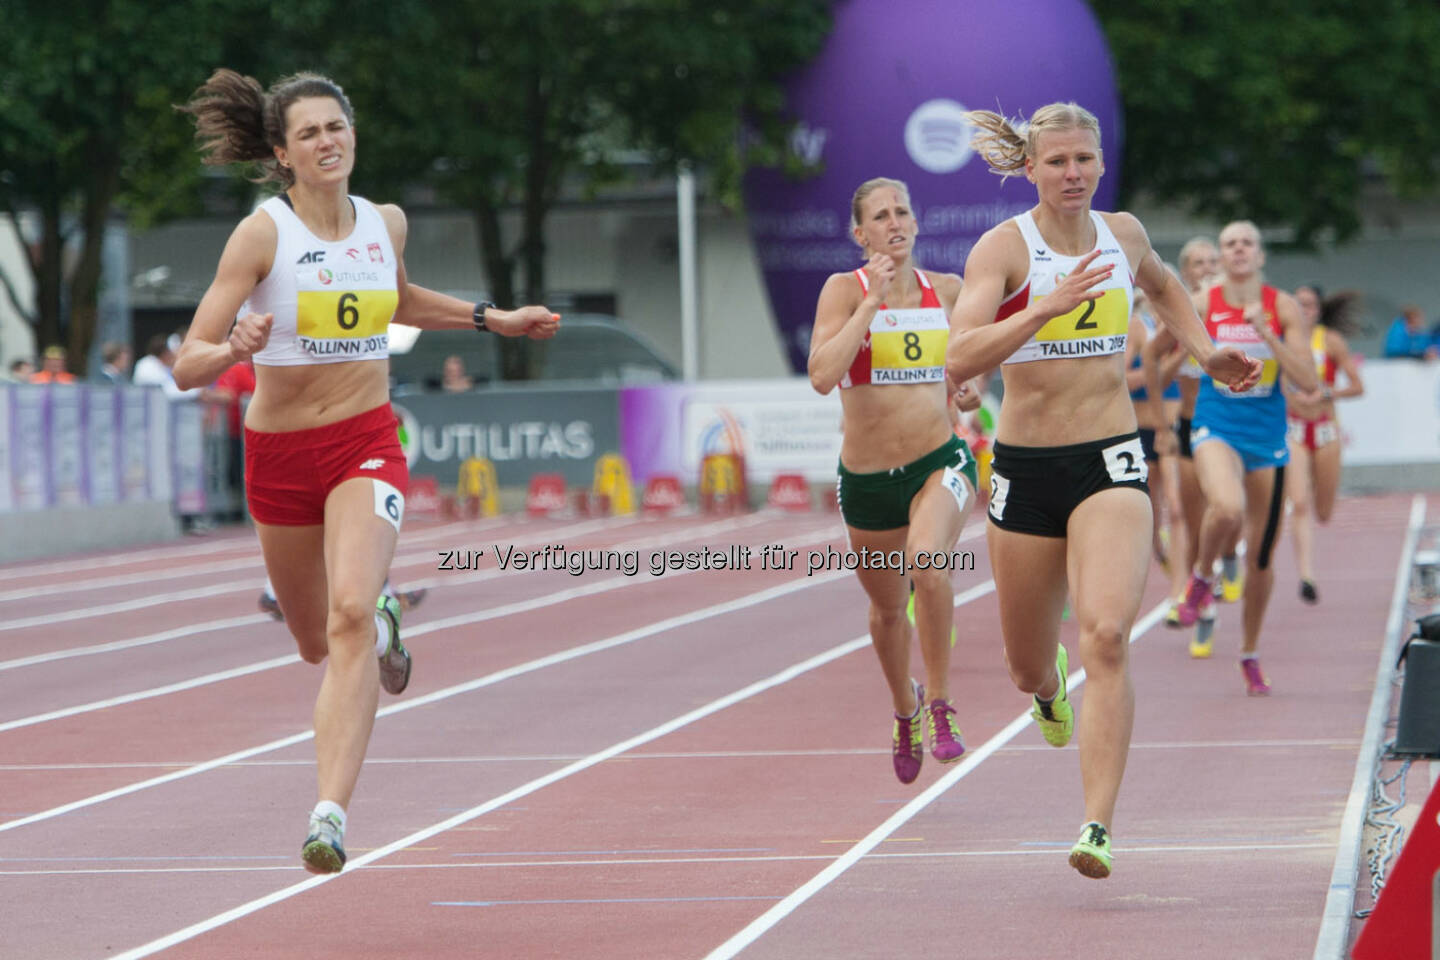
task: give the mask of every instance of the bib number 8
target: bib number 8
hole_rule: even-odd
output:
[[[904,350],[903,352],[906,359],[912,361],[917,361],[923,356],[918,332],[908,332],[903,335]]]

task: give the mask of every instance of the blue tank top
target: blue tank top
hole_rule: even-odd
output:
[[[1178,381],[1172,378],[1162,394],[1162,400],[1177,400],[1181,399]],[[1154,336],[1157,328],[1156,321],[1147,311],[1141,310],[1139,314],[1142,321],[1146,328],[1148,336]],[[1143,385],[1138,388],[1129,392],[1133,402],[1140,403],[1148,400],[1148,388]],[[1142,364],[1142,358],[1138,351],[1128,366],[1130,370],[1139,369]]]
[[[1260,382],[1249,391],[1238,394],[1209,377],[1201,377],[1194,419],[1236,440],[1249,440],[1281,449],[1285,447],[1287,427],[1285,399],[1280,388],[1278,364],[1267,345],[1243,315],[1243,309],[1225,302],[1222,284],[1211,288],[1205,324],[1212,341],[1219,347],[1234,346],[1249,356],[1264,361]],[[1278,318],[1275,287],[1263,286],[1261,301],[1272,331],[1278,337],[1283,337],[1283,329]]]

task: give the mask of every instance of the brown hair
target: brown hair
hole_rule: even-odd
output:
[[[1018,175],[1024,171],[1027,158],[1033,159],[1038,151],[1038,138],[1042,132],[1081,129],[1093,132],[1098,147],[1102,139],[1098,119],[1089,111],[1073,102],[1057,102],[1036,109],[1028,122],[1008,119],[995,112],[983,110],[968,111],[966,118],[976,129],[970,145],[985,161],[991,171],[1005,177]]]
[[[1361,332],[1362,326],[1360,319],[1362,296],[1358,290],[1342,290],[1321,299],[1319,286],[1309,285],[1320,300],[1320,312],[1317,322],[1347,338]]]
[[[318,73],[301,72],[278,80],[266,92],[254,78],[221,67],[196,91],[188,103],[175,108],[195,118],[197,139],[204,164],[211,165],[256,162],[260,171],[255,182],[275,181],[288,186],[294,183],[294,174],[275,159],[273,148],[285,145],[286,114],[293,103],[306,97],[330,97],[340,105],[350,123],[354,124],[353,108],[339,85]]]

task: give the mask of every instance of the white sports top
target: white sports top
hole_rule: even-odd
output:
[[[1090,265],[1091,270],[1114,263],[1115,269],[1109,278],[1090,289],[1104,291],[1099,299],[1084,302],[1076,309],[1047,321],[1036,334],[1005,360],[1005,364],[1050,359],[1098,356],[1124,352],[1134,296],[1132,272],[1124,251],[1101,215],[1091,210],[1090,215],[1096,231],[1096,247],[1101,253]],[[1002,302],[996,317],[997,322],[1017,313],[1050,293],[1089,251],[1079,256],[1062,255],[1049,249],[1028,211],[1013,218],[1027,245],[1030,269],[1027,283]]]
[[[255,364],[284,366],[388,358],[388,326],[398,304],[397,265],[388,230],[376,206],[361,197],[351,196],[357,222],[349,237],[334,242],[318,239],[302,222],[283,197],[271,197],[259,206],[277,225],[277,245],[270,273],[253,289],[243,311],[274,314],[271,332],[266,346],[252,357]]]

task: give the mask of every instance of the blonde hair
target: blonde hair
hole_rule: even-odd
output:
[[[971,148],[982,157],[991,171],[1003,177],[1019,175],[1024,171],[1027,158],[1032,160],[1037,155],[1039,134],[1050,131],[1088,130],[1094,134],[1098,148],[1102,139],[1098,119],[1089,111],[1073,102],[1056,102],[1037,109],[1028,122],[1018,119],[1012,121],[993,111],[977,110],[967,112],[966,119],[977,129],[971,140]]]
[[[865,199],[873,192],[878,189],[887,187],[897,189],[903,196],[907,204],[911,203],[908,187],[903,181],[890,178],[878,177],[866,181],[857,188],[852,198],[852,228],[860,225],[862,206]]]
[[[1207,246],[1218,252],[1218,245],[1208,237],[1202,236],[1196,236],[1186,241],[1181,247],[1177,257],[1178,264],[1181,271],[1186,269],[1190,261],[1201,247]]]
[[[1253,221],[1247,220],[1236,220],[1228,223],[1221,229],[1219,236],[1223,237],[1225,233],[1233,228],[1244,228],[1250,230],[1254,235],[1258,246],[1262,249],[1264,248],[1263,236],[1259,228]]]

